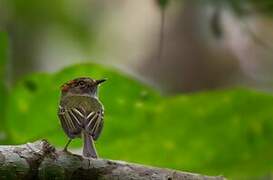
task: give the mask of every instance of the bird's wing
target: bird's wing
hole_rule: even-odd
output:
[[[74,109],[65,109],[61,106],[60,105],[58,115],[63,129],[69,138],[73,138],[72,139],[81,135],[82,126],[81,123],[82,121],[80,115],[76,113]]]
[[[103,120],[103,110],[96,112],[91,112],[87,117],[85,125],[85,131],[92,136],[94,140],[97,140],[102,130],[104,121]]]

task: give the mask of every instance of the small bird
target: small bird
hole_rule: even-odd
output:
[[[60,120],[63,129],[66,134],[69,138],[69,140],[65,146],[63,151],[67,151],[68,146],[73,138],[84,138],[83,156],[90,158],[98,158],[98,156],[94,145],[94,141],[96,141],[100,135],[102,130],[103,126],[104,109],[102,104],[98,98],[98,86],[107,79],[96,80],[86,77],[80,77],[82,78],[77,78],[66,83],[61,86],[61,97],[59,105],[58,116]]]

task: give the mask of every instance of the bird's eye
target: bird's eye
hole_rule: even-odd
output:
[[[81,86],[83,86],[85,83],[82,81],[80,81],[79,84]]]

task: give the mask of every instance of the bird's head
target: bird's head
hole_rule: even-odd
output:
[[[97,96],[97,89],[100,84],[106,81],[106,79],[95,80],[88,77],[80,77],[67,82],[62,85],[61,88],[62,94],[66,94],[68,93],[80,95],[85,95]]]

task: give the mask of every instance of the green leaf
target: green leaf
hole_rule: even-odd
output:
[[[67,139],[61,128],[56,114],[59,100],[59,88],[62,83],[79,76],[89,76],[97,79],[102,78],[108,78],[107,82],[100,87],[100,96],[105,108],[105,126],[101,136],[96,144],[99,154],[105,158],[117,159],[177,169],[214,175],[222,175],[239,179],[251,176],[260,176],[271,172],[273,163],[272,149],[273,135],[273,112],[273,96],[263,93],[241,89],[221,91],[166,97],[161,96],[154,90],[132,78],[111,69],[95,65],[89,65],[85,64],[71,67],[52,75],[42,74],[34,74],[25,78],[13,89],[8,108],[8,121],[9,129],[16,143],[22,143],[39,138],[46,138],[55,145],[63,147]],[[70,148],[81,147],[81,140],[76,139]]]

